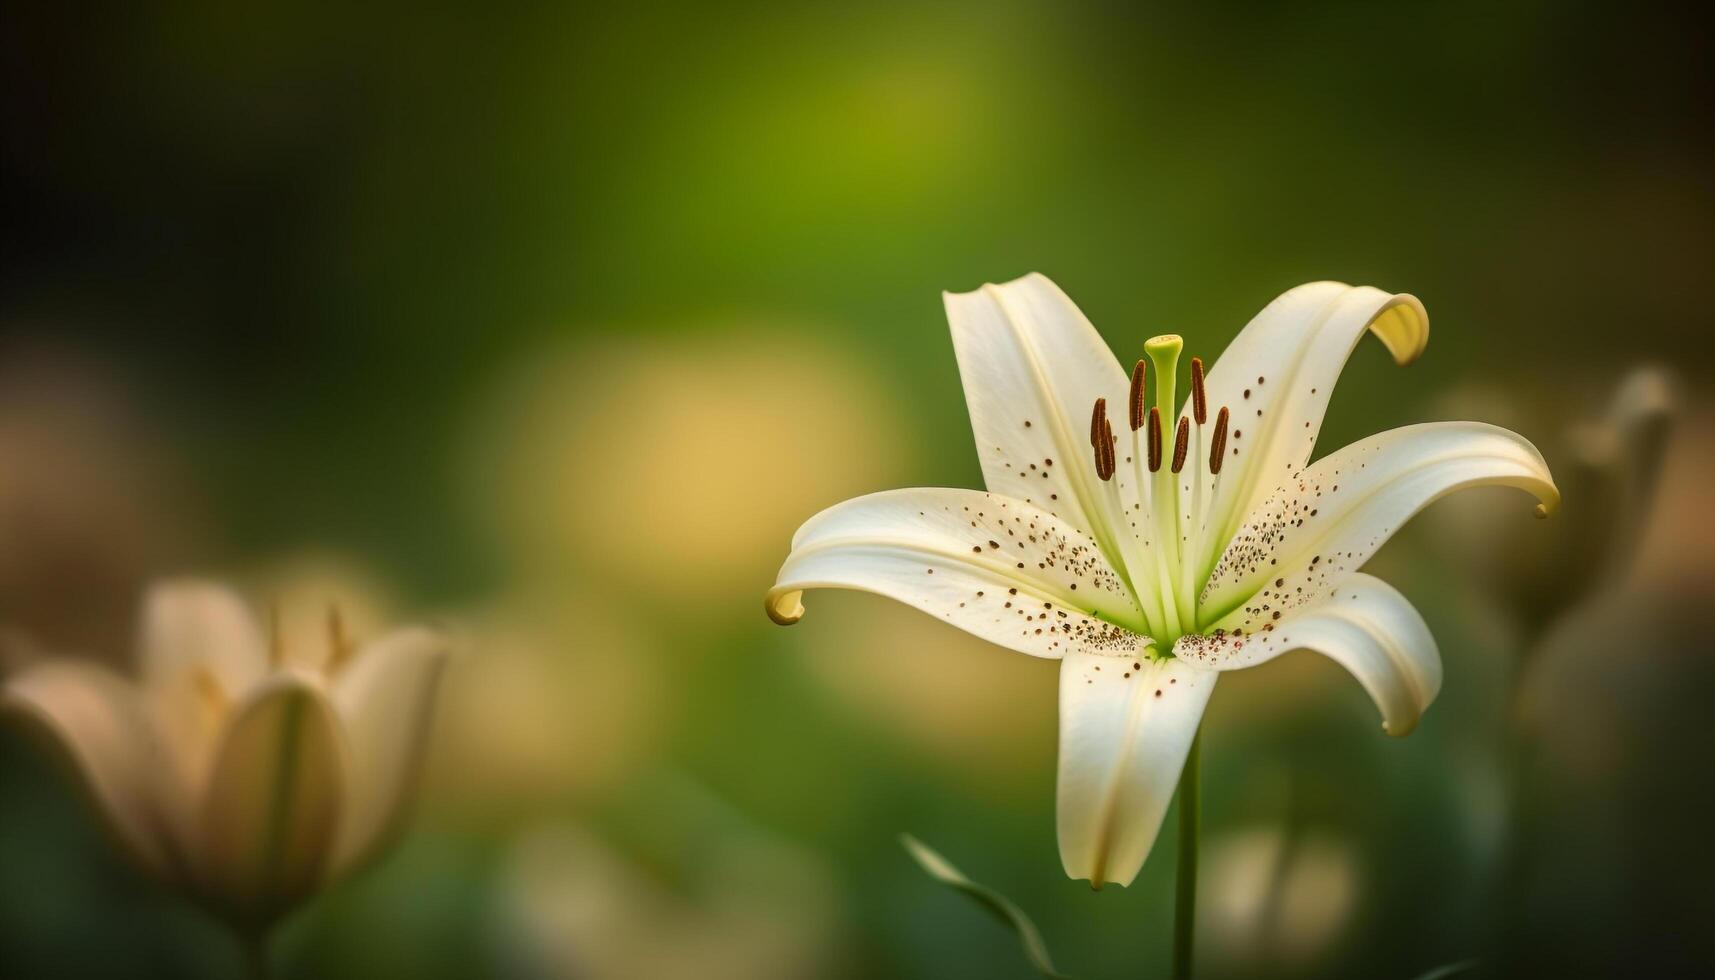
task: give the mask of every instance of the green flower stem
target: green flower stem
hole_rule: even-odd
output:
[[[236,934],[243,963],[243,976],[248,980],[271,980],[273,975],[269,963],[269,941],[272,930],[266,925],[259,924],[236,928]]]
[[[1179,820],[1175,899],[1172,977],[1176,980],[1188,980],[1192,975],[1200,813],[1200,756],[1201,726],[1194,737],[1179,782]]]

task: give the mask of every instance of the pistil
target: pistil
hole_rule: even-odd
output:
[[[1157,381],[1155,403],[1151,413],[1151,452],[1153,536],[1158,545],[1157,554],[1158,576],[1169,627],[1175,638],[1195,621],[1178,584],[1181,553],[1179,538],[1179,510],[1174,473],[1161,468],[1161,435],[1160,416],[1175,413],[1177,362],[1183,348],[1183,341],[1178,335],[1162,335],[1145,342],[1145,352],[1151,363]]]

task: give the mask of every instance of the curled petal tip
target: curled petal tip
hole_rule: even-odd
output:
[[[770,619],[778,625],[785,626],[793,625],[801,619],[804,613],[801,589],[792,591],[778,592],[771,591],[765,597],[765,609]]]
[[[1421,301],[1410,293],[1400,293],[1392,296],[1373,316],[1368,326],[1369,330],[1384,343],[1398,366],[1406,366],[1418,359],[1425,350],[1429,335],[1429,317]]]
[[[1550,484],[1546,495],[1542,496],[1539,503],[1534,507],[1534,516],[1538,519],[1546,519],[1555,513],[1560,508],[1561,498],[1558,490]]]

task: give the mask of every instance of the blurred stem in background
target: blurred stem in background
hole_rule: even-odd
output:
[[[273,974],[269,967],[268,956],[269,940],[272,930],[268,925],[252,929],[240,930],[236,932],[244,967],[244,976],[250,980],[270,980]]]
[[[1177,980],[1187,980],[1191,977],[1195,936],[1195,915],[1200,815],[1200,773],[1201,727],[1193,739],[1179,782],[1179,820],[1172,976]]]

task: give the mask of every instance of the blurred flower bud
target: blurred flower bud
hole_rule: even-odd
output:
[[[1594,591],[1614,587],[1626,577],[1655,508],[1655,491],[1678,406],[1674,386],[1665,370],[1640,366],[1627,372],[1599,415],[1561,427],[1560,436],[1539,447],[1552,466],[1563,494],[1563,509],[1553,520],[1523,523],[1498,519],[1500,509],[1489,506],[1481,491],[1456,496],[1431,512],[1439,524],[1435,539],[1477,589],[1500,604],[1524,626],[1536,632]],[[1565,414],[1564,393],[1538,398],[1515,386],[1497,390],[1463,389],[1448,399],[1447,410],[1459,415],[1480,414],[1503,425],[1518,425],[1530,431],[1555,431],[1542,422]]]
[[[40,660],[6,681],[3,707],[34,721],[69,755],[121,844],[145,869],[204,903],[235,926],[265,926],[378,851],[395,829],[410,797],[443,657],[442,640],[424,629],[403,629],[361,644],[346,630],[337,610],[328,610],[317,668],[304,667],[276,626],[269,637],[236,594],[216,584],[171,581],[154,587],[145,598],[138,655],[140,678],[134,682],[95,664],[68,659]]]

